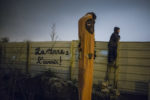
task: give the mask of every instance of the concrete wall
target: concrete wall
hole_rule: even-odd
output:
[[[56,42],[32,42],[28,44],[26,43],[5,43],[1,44],[1,67],[6,68],[15,68],[22,71],[23,72],[28,72],[34,75],[50,69],[56,73],[59,76],[66,79],[77,79],[78,73],[78,41],[60,41]],[[148,83],[150,80],[150,42],[122,42],[120,43],[119,56],[119,60],[118,62],[120,66],[119,69],[119,88],[121,91],[137,93],[143,94],[147,94],[148,92]],[[96,58],[94,64],[94,81],[93,79],[94,84],[98,84],[98,82],[103,81],[106,76],[107,62],[107,42],[101,42],[97,41],[95,45],[96,54]],[[113,72],[112,75],[113,77]]]

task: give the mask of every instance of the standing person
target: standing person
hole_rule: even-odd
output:
[[[120,33],[120,28],[118,27],[114,27],[114,31],[111,36],[108,44],[108,61],[107,70],[106,81],[107,79],[110,85],[110,78],[112,74],[111,75],[112,71],[114,71],[113,74],[114,72],[113,83],[112,84],[114,88],[117,88],[118,78],[118,72],[119,74],[118,70],[117,57],[117,53],[118,45],[120,38],[119,31]]]
[[[114,31],[111,36],[108,44],[108,51],[109,49],[108,54],[108,64],[114,65],[117,57],[117,51],[118,43],[120,39],[120,34],[119,36],[120,28],[118,27],[114,27]]]

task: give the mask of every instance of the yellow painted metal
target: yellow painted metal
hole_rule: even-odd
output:
[[[89,14],[84,16],[79,20],[79,38],[80,42],[79,45],[80,43],[79,50],[79,71],[78,75],[79,83],[79,100],[91,100],[92,88],[93,80],[93,76],[94,54],[94,31],[92,34],[88,32],[88,30],[86,28],[86,21],[90,19],[92,19],[93,21],[92,15]]]

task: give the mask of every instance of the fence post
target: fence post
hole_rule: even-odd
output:
[[[3,48],[2,53],[2,58],[3,56],[2,62],[3,64],[7,64],[6,61],[6,43],[3,43],[3,45],[2,50]],[[4,66],[3,65],[3,67],[4,67]]]
[[[119,56],[120,48],[119,50],[120,46],[120,42],[118,42],[117,52],[116,65],[115,73],[113,74],[115,74],[114,77],[114,86],[117,90],[118,89],[118,85],[119,71]]]
[[[148,87],[148,100],[150,100],[150,82],[149,80]]]
[[[72,81],[73,78],[73,73],[74,75],[73,71],[74,72],[73,68],[74,70],[74,65],[75,57],[74,44],[75,41],[73,40],[71,43],[71,50],[70,48],[71,54],[71,60],[70,73],[70,78]]]
[[[27,56],[26,69],[26,74],[29,74],[30,73],[29,69],[30,71],[30,57],[31,53],[30,55],[31,46],[30,42],[27,42]]]
[[[4,68],[4,64],[6,64],[6,43],[1,43],[0,46],[0,68]]]
[[[2,65],[2,59],[3,55],[2,57],[3,52],[2,54],[3,47],[2,49],[2,43],[0,43],[0,69]]]

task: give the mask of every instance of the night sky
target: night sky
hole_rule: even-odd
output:
[[[97,17],[95,28],[95,35],[96,41],[108,41],[112,32],[113,32],[113,27],[119,26],[121,30],[120,34],[121,36],[121,41],[150,41],[150,0],[0,0],[0,37],[9,37],[11,41],[22,41],[26,40],[37,41],[50,41],[50,36],[51,28],[52,24],[56,24],[56,31],[59,37],[58,40],[63,41],[78,40],[78,19],[87,13],[92,11],[96,13]]]

